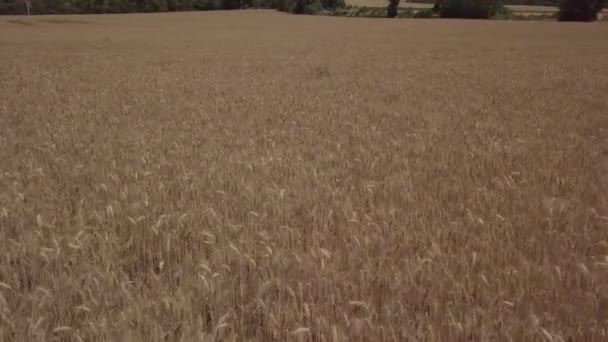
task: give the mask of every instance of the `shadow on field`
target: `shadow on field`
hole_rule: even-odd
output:
[[[72,19],[56,18],[58,19],[43,19],[37,20],[42,23],[57,24],[89,24],[93,22],[91,22],[82,20]]]
[[[31,26],[35,24],[34,22],[30,21],[19,20],[15,19],[10,19],[12,20],[7,20],[8,23],[19,25],[27,26]]]
[[[5,21],[8,23],[25,26],[32,26],[38,23],[55,24],[90,24],[93,22],[75,19],[55,18],[46,18],[44,19],[29,19],[25,20],[19,19],[12,19]]]

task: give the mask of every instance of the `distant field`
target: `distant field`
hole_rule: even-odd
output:
[[[264,10],[95,16],[0,17],[0,341],[258,341],[263,342],[366,341],[605,341],[608,333],[608,62],[608,25],[512,21],[424,20],[375,20],[293,15]]]

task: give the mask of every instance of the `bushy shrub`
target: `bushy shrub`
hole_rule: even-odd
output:
[[[399,17],[402,18],[412,18],[414,17],[416,12],[411,8],[407,7],[399,11]]]
[[[241,8],[241,4],[240,0],[222,0],[222,2],[221,9],[228,10],[238,9]]]
[[[166,0],[138,0],[134,2],[134,6],[137,11],[150,12],[164,12],[168,11],[168,5]]]
[[[437,0],[434,10],[443,18],[457,18],[480,19],[486,19],[495,15],[503,7],[502,0]]]
[[[288,12],[296,14],[316,14],[324,9],[322,4],[320,0],[277,0],[277,9],[280,11]]]
[[[192,3],[192,5],[193,9],[198,10],[212,10],[213,8],[213,1],[207,0],[193,0]]]
[[[319,5],[324,9],[333,9],[342,8],[346,7],[345,0],[319,0]]]
[[[414,14],[414,18],[431,18],[434,16],[434,12],[430,9],[422,9],[424,10],[419,10]]]
[[[276,9],[279,11],[283,12],[287,12],[289,4],[287,3],[290,1],[286,0],[277,0],[276,3]]]
[[[324,9],[320,2],[318,1],[312,1],[312,2],[306,5],[305,7],[304,14],[313,15],[311,14],[316,14],[320,12]]]
[[[588,22],[597,20],[597,15],[602,9],[604,4],[604,0],[560,0],[560,8],[558,18],[559,21],[581,21]]]

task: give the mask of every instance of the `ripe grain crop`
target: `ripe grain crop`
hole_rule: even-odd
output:
[[[294,16],[267,11],[17,18],[0,18],[0,341],[465,341],[601,341],[608,337],[608,47],[608,24],[446,20],[379,20]]]

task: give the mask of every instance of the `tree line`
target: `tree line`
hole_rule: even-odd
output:
[[[345,7],[345,0],[0,0],[0,14],[25,14],[29,11],[33,14],[65,14],[110,13],[158,12],[209,10],[224,10],[248,8],[265,8],[301,14],[306,13],[312,14],[324,9],[333,9]],[[489,18],[505,10],[504,5],[509,4],[538,5],[560,6],[559,19],[566,21],[594,21],[604,5],[605,0],[416,0],[416,2],[423,2],[435,4],[434,9],[428,13],[429,17],[435,14],[441,17],[456,18]],[[387,0],[387,17],[395,17],[399,15],[399,3],[406,0]]]
[[[598,15],[602,10],[607,0],[498,0],[427,0],[435,5],[431,12],[443,18],[461,18],[484,19],[491,18],[498,14],[507,15],[511,12],[505,5],[513,4],[534,5],[546,5],[557,6],[559,9],[555,17],[560,21],[594,21],[598,19]],[[398,15],[398,8],[400,0],[389,0],[387,11],[387,17],[394,17]]]
[[[251,8],[265,8],[304,13],[311,4],[318,7],[317,9],[331,9],[344,6],[344,0],[324,0],[318,1],[296,0],[29,0],[30,9],[32,14],[73,14],[96,13],[121,13],[146,12],[188,11]],[[28,0],[0,0],[0,14],[27,14]],[[560,0],[504,0],[504,4],[553,5],[557,6]],[[437,0],[418,0],[415,2],[426,3],[435,3]]]
[[[97,13],[119,13],[152,12],[184,11],[205,10],[233,9],[253,7],[266,8],[277,8],[280,2],[284,2],[284,0],[29,0],[29,6],[32,14],[74,14]],[[24,0],[0,0],[0,14],[26,14],[28,3]]]
[[[28,0],[7,0],[0,0],[0,14],[27,14],[29,4],[31,14],[85,14],[90,13],[94,14],[111,13],[160,12],[183,11],[224,10],[250,8],[265,8],[296,12],[298,6],[305,2],[301,0]],[[320,8],[331,9],[344,6],[344,0],[322,0],[317,2]]]
[[[561,0],[501,0],[502,4],[507,5],[520,5],[541,6],[551,6],[555,7],[559,6]],[[435,4],[438,0],[417,0],[412,2],[420,3]]]

